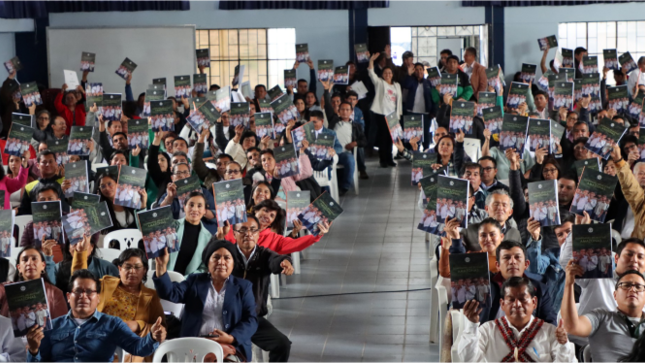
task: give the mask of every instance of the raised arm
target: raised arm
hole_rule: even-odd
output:
[[[583,269],[572,260],[570,260],[565,268],[566,274],[563,298],[561,306],[561,315],[564,323],[564,327],[569,334],[582,337],[588,337],[592,332],[593,328],[590,320],[585,316],[579,316],[575,302],[574,291],[575,276],[582,276],[584,272]]]
[[[547,56],[550,49],[548,45],[547,45],[544,51],[540,62],[540,66],[542,71],[542,74],[546,73],[548,70],[546,63]]]
[[[162,132],[158,130],[155,134],[152,144],[149,148],[148,153],[147,167],[150,178],[154,181],[156,186],[160,187],[165,178],[163,173],[159,165],[158,161],[158,157],[160,148],[160,144],[162,137]]]

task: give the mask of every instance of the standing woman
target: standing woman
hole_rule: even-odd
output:
[[[20,192],[27,183],[29,169],[28,166],[28,160],[25,156],[21,159],[11,155],[10,160],[12,168],[8,168],[8,175],[5,174],[4,168],[0,168],[0,190],[5,192],[4,204],[3,209],[7,210],[11,209],[10,195],[15,192]],[[16,169],[18,170],[16,174]]]
[[[379,78],[374,71],[374,61],[379,57],[380,53],[376,53],[371,56],[369,63],[368,70],[369,76],[375,87],[375,96],[372,105],[371,110],[374,115],[373,123],[377,128],[377,139],[376,143],[379,148],[379,152],[380,166],[385,168],[389,166],[396,166],[392,158],[392,142],[386,117],[394,112],[394,116],[398,121],[402,113],[402,93],[400,85],[393,81],[393,70],[388,67],[383,68],[382,78]]]

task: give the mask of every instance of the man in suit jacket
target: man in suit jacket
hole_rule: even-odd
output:
[[[465,62],[462,66],[462,70],[469,76],[471,84],[473,88],[473,92],[472,100],[476,101],[478,96],[479,92],[486,92],[488,87],[486,72],[486,68],[480,64],[476,61],[477,55],[477,51],[474,47],[470,47],[465,50],[464,57],[464,62]]]
[[[513,202],[508,192],[503,189],[498,189],[489,193],[486,199],[485,209],[489,216],[498,221],[502,227],[502,232],[505,236],[504,240],[517,242],[521,243],[521,235],[519,231],[516,227],[515,221],[511,218],[513,211]],[[467,251],[480,251],[478,232],[479,224],[472,224],[461,232],[465,246]]]

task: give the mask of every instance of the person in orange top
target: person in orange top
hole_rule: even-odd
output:
[[[496,258],[496,249],[504,239],[501,226],[497,220],[489,217],[481,222],[478,231],[478,240],[482,251],[472,251],[473,253],[488,252],[489,264],[489,269],[493,274],[499,271],[498,264]],[[463,243],[458,228],[460,223],[455,219],[447,220],[444,229],[446,236],[441,238],[442,252],[439,262],[439,274],[445,278],[450,278],[449,254],[454,253],[467,253]]]

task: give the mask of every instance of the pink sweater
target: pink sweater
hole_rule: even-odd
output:
[[[17,178],[12,178],[6,175],[0,182],[0,190],[5,191],[4,210],[10,210],[11,208],[10,198],[11,194],[19,190],[25,186],[28,178],[28,169],[21,166]]]

